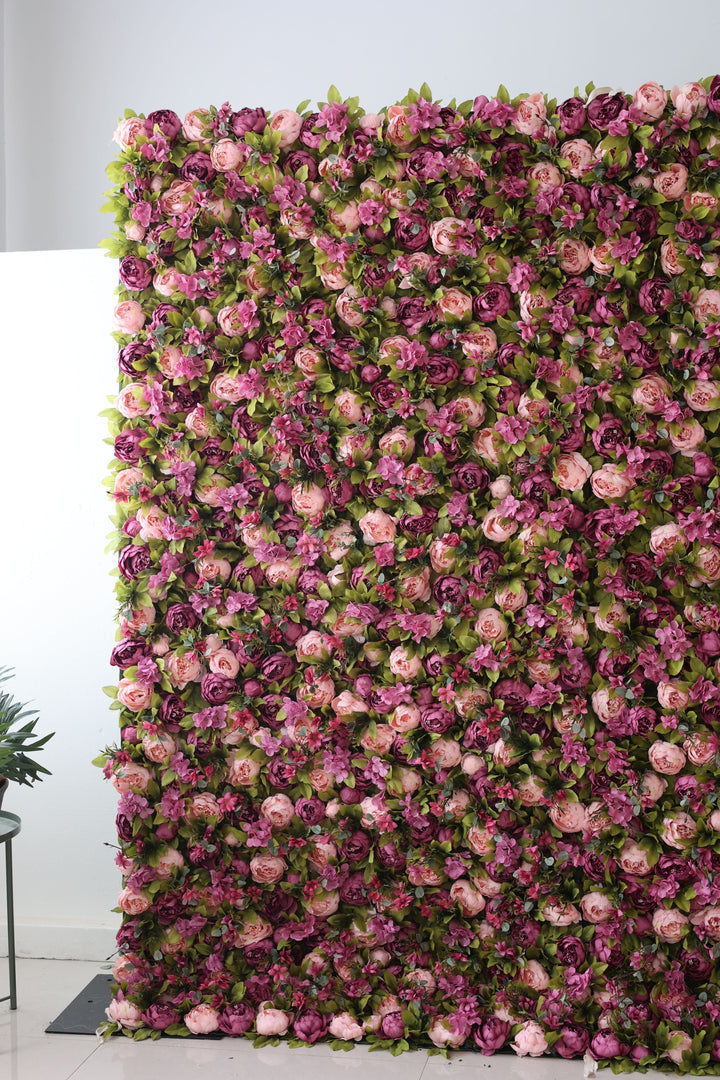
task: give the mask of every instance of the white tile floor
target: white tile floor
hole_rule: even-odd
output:
[[[8,1002],[0,1003],[0,1077],[4,1080],[104,1080],[156,1080],[172,1075],[173,1080],[186,1080],[203,1074],[217,1080],[282,1080],[291,1069],[294,1080],[329,1080],[343,1075],[360,1078],[368,1074],[377,1080],[498,1080],[583,1080],[583,1062],[554,1059],[522,1059],[506,1055],[487,1058],[477,1054],[454,1053],[449,1061],[418,1050],[395,1058],[386,1052],[374,1052],[370,1058],[366,1047],[357,1047],[350,1053],[334,1052],[325,1045],[290,1050],[284,1045],[255,1050],[247,1039],[200,1040],[162,1040],[136,1043],[119,1036],[102,1044],[92,1036],[44,1034],[44,1029],[104,966],[86,961],[18,960],[18,1010],[10,1011]],[[0,960],[0,995],[6,992],[5,960]],[[648,1072],[644,1080],[667,1078],[667,1074]],[[609,1070],[599,1074],[600,1078],[613,1077]]]

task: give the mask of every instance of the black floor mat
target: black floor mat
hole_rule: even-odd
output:
[[[111,974],[98,974],[88,984],[46,1029],[46,1033],[81,1034],[94,1035],[100,1023],[107,1019],[105,1011],[111,1001],[112,995],[110,988],[113,980]]]

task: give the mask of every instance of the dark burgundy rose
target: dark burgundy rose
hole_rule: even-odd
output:
[[[578,968],[585,962],[586,952],[585,946],[582,940],[575,936],[569,935],[561,938],[557,941],[556,952],[557,960],[565,967],[573,967]]]
[[[328,454],[327,449],[318,443],[309,443],[303,445],[298,448],[298,455],[300,458],[309,469],[316,471],[322,470],[323,464],[323,456],[327,458]]]
[[[265,915],[273,924],[284,920],[286,916],[294,914],[297,909],[297,902],[290,894],[285,892],[280,889],[273,889],[271,893],[264,898],[265,900],[263,911]]]
[[[203,676],[200,685],[201,698],[212,705],[219,705],[228,702],[232,696],[238,692],[238,687],[236,681],[230,677],[215,673],[209,673]]]
[[[513,712],[523,710],[530,693],[530,689],[525,683],[518,679],[512,679],[508,678],[499,680],[495,685],[493,695],[495,700],[502,700],[509,711]]]
[[[576,1024],[566,1024],[561,1030],[559,1039],[553,1045],[553,1051],[557,1053],[562,1057],[567,1059],[581,1057],[585,1054],[589,1044],[589,1035],[587,1030]]]
[[[173,401],[173,411],[177,412],[186,413],[191,412],[201,400],[201,394],[199,390],[194,391],[185,385],[173,387],[172,397]]]
[[[646,599],[643,604],[639,609],[637,614],[639,625],[654,628],[662,625],[664,620],[672,620],[676,614],[676,610],[674,604],[663,597],[656,597],[652,599]]]
[[[273,980],[266,974],[251,975],[245,982],[246,998],[251,1002],[258,1005],[263,1001],[271,1000],[275,986]]]
[[[611,122],[617,119],[621,112],[627,108],[627,104],[624,94],[620,93],[613,94],[599,93],[587,106],[587,118],[591,126],[598,130],[606,130]]]
[[[188,848],[188,858],[192,865],[207,869],[211,868],[217,864],[218,858],[217,847],[213,850],[200,844],[196,844]]]
[[[541,932],[541,928],[540,924],[532,920],[523,920],[512,923],[511,930],[511,941],[523,950],[535,947]]]
[[[644,554],[629,554],[624,557],[623,563],[627,578],[632,581],[638,581],[643,584],[651,584],[658,580],[658,571],[652,558]]]
[[[557,445],[563,452],[570,453],[579,449],[584,445],[585,439],[585,433],[580,423],[576,422],[571,424],[561,437],[557,439]]]
[[[570,181],[562,184],[562,194],[563,202],[571,208],[575,205],[579,206],[582,213],[586,215],[591,205],[591,194],[587,187],[580,183],[575,181]],[[583,278],[572,278],[568,280],[568,286],[578,285],[579,286],[583,284]],[[589,290],[591,294],[593,290]]]
[[[296,662],[289,656],[282,653],[276,653],[263,660],[260,669],[262,674],[269,682],[282,681],[290,677],[296,669]]]
[[[563,664],[560,669],[559,681],[562,688],[571,690],[583,688],[589,684],[592,678],[592,669],[588,661],[583,656],[571,665]]]
[[[707,657],[716,657],[720,652],[720,634],[714,630],[701,632],[698,639],[698,646],[700,651]]]
[[[446,385],[457,380],[460,376],[460,367],[456,359],[440,354],[431,354],[423,364],[423,368],[428,384],[434,386]]]
[[[143,428],[128,428],[118,434],[114,441],[114,451],[116,459],[131,464],[137,464],[144,455],[144,452],[139,443],[149,435]]]
[[[352,500],[354,493],[354,487],[348,477],[336,475],[331,478],[326,483],[330,504],[335,507],[342,507]]]
[[[140,291],[148,287],[152,279],[152,269],[149,263],[145,260],[134,256],[128,255],[121,260],[119,266],[119,276],[121,281],[129,290]]]
[[[133,823],[137,818],[133,819],[124,814],[120,813],[116,815],[116,822],[115,822],[117,834],[121,841],[128,843],[132,841],[133,837]]]
[[[522,495],[537,499],[546,494],[553,495],[557,494],[557,488],[550,475],[541,470],[537,470],[531,475],[522,480],[519,486]]]
[[[222,440],[220,437],[213,437],[205,440],[200,452],[208,465],[216,467],[226,463],[230,456],[229,451],[223,450],[221,446]]]
[[[210,156],[204,152],[198,151],[187,156],[184,160],[180,170],[180,174],[183,179],[187,181],[197,181],[204,184],[211,184],[216,175],[216,171],[212,164]]]
[[[489,580],[497,571],[504,561],[500,552],[494,549],[487,547],[480,547],[475,555],[472,563],[469,569],[472,577],[475,582],[479,584],[483,584]]]
[[[355,830],[352,834],[343,841],[339,849],[341,858],[346,861],[351,863],[362,862],[367,858],[371,847],[371,839],[368,834],[361,830]]]
[[[466,590],[462,579],[453,575],[448,574],[438,576],[433,585],[433,597],[439,606],[447,604],[453,607],[458,607],[463,602]]]
[[[496,400],[498,409],[502,410],[506,410],[509,404],[512,404],[516,410],[523,394],[523,388],[516,379],[512,379],[510,383],[499,387]]]
[[[668,309],[673,300],[673,293],[667,282],[660,278],[652,278],[644,281],[639,290],[638,301],[643,311],[650,315],[660,314]]]
[[[388,260],[384,257],[378,257],[371,262],[366,263],[363,272],[363,279],[367,287],[371,289],[381,289],[393,276],[389,268]]]
[[[565,100],[558,106],[557,111],[560,123],[560,128],[565,135],[574,136],[578,134],[584,126],[586,118],[586,108],[584,100],[578,97],[572,97]]]
[[[512,303],[510,290],[506,286],[499,284],[492,284],[485,287],[484,291],[473,299],[472,309],[475,317],[478,321],[488,324],[494,322],[499,318],[506,316],[511,307]]]
[[[311,113],[304,121],[301,128],[299,139],[303,144],[311,149],[318,149],[324,136],[323,132],[313,130],[319,118],[319,113]]]
[[[497,735],[493,733],[492,735],[488,734],[487,726],[484,721],[473,720],[467,725],[463,739],[463,745],[467,748],[481,751],[485,750],[489,743],[496,741]]]
[[[426,302],[425,298],[420,296],[406,297],[400,300],[397,305],[396,319],[412,333],[417,333],[432,318],[434,307],[431,303]]]
[[[383,379],[373,383],[370,393],[374,400],[382,409],[393,408],[400,396],[400,389],[398,385],[388,380]]]
[[[500,150],[494,157],[493,164],[502,163],[503,172],[509,175],[517,176],[524,174],[527,148],[523,143],[513,140],[512,137],[500,137]]]
[[[451,464],[457,460],[460,456],[460,447],[456,438],[442,438],[434,432],[429,432],[424,436],[423,443],[424,452],[429,458],[439,453],[443,455],[447,464]]]
[[[385,1038],[396,1040],[404,1038],[405,1034],[405,1024],[403,1020],[401,1011],[394,1011],[387,1014],[383,1017],[380,1030],[380,1034]]]
[[[278,757],[273,757],[265,768],[269,781],[275,788],[286,789],[294,782],[297,770],[296,765],[284,761]]]
[[[490,1055],[503,1048],[509,1036],[511,1028],[510,1023],[495,1016],[490,1016],[474,1026],[472,1030],[472,1037],[475,1043],[484,1055]]]
[[[119,349],[118,356],[118,365],[121,372],[130,377],[135,377],[138,373],[135,363],[140,361],[150,353],[151,349],[147,343],[143,342],[131,342]]]
[[[143,1021],[153,1030],[163,1031],[173,1024],[179,1023],[181,1019],[174,1006],[169,1003],[158,1002],[151,1005],[143,1011],[142,1016]]]
[[[414,252],[421,250],[427,245],[430,233],[425,214],[401,211],[394,224],[394,233],[397,243],[407,251]]]
[[[191,605],[178,603],[170,606],[167,610],[165,618],[166,625],[172,634],[179,635],[186,629],[193,629],[198,625],[199,619]]]
[[[433,654],[423,659],[423,664],[424,668],[428,675],[432,677],[439,677],[447,667],[446,659],[438,654]]]
[[[686,882],[692,879],[695,873],[695,869],[692,863],[678,855],[661,855],[655,869],[655,873],[663,877],[668,877],[672,875],[682,882]]]
[[[515,357],[520,356],[524,356],[524,350],[519,344],[511,343],[504,343],[498,348],[497,358],[499,367],[503,371],[514,362]]]
[[[307,180],[314,181],[317,177],[317,163],[315,157],[307,151],[298,149],[287,154],[283,162],[283,170],[287,173],[291,173],[295,174],[303,167],[307,169]]]
[[[556,298],[557,302],[563,305],[571,305],[577,314],[587,314],[590,310],[592,303],[592,290],[583,283],[581,279],[574,279],[566,284],[558,293]]]
[[[340,789],[340,798],[343,803],[347,805],[355,805],[360,803],[363,797],[362,793],[358,790],[356,782],[356,788],[350,788],[345,786]]]
[[[226,1005],[220,1014],[218,1020],[219,1030],[227,1035],[234,1036],[242,1035],[251,1029],[255,1021],[255,1010],[247,1002],[240,1002]]]
[[[129,544],[120,551],[118,558],[118,567],[122,575],[129,580],[136,580],[139,575],[150,567],[152,562],[149,546],[145,544],[141,545]]]
[[[140,659],[149,655],[150,651],[147,641],[143,638],[137,638],[133,639],[123,639],[115,645],[111,653],[110,664],[123,669],[137,665]]]
[[[247,407],[241,406],[234,413],[231,420],[231,427],[237,431],[238,435],[242,438],[255,441],[257,435],[263,426],[260,422],[251,417],[247,411]]]
[[[362,870],[351,874],[340,887],[340,899],[343,903],[347,903],[353,905],[362,905],[367,901],[368,893],[367,885]]]
[[[410,535],[416,537],[423,536],[432,532],[433,527],[438,517],[438,511],[433,507],[423,507],[423,513],[419,515],[413,515],[403,514],[398,523],[401,530]]]
[[[171,732],[179,731],[179,726],[185,715],[185,704],[180,696],[171,694],[164,698],[158,712],[158,718],[166,729]]]
[[[592,441],[596,451],[604,457],[609,457],[616,454],[618,445],[624,441],[626,437],[622,421],[617,417],[607,414],[600,419],[597,429],[592,432]]]
[[[715,75],[712,80],[707,96],[707,108],[713,113],[720,114],[720,75]]]
[[[175,922],[179,918],[186,913],[186,909],[183,903],[182,895],[178,892],[168,892],[156,894],[153,904],[153,912],[161,925],[169,925]]]
[[[168,140],[172,142],[176,138],[180,131],[182,126],[180,119],[173,110],[162,109],[151,112],[147,117],[145,123],[145,127],[148,137],[152,136],[156,124]]]
[[[605,677],[623,674],[632,668],[635,664],[634,658],[630,657],[628,654],[607,649],[603,649],[596,659],[596,670]]]
[[[376,845],[375,851],[378,862],[384,867],[395,872],[404,870],[406,863],[406,856],[391,842]]]
[[[300,592],[307,594],[313,594],[317,593],[318,586],[322,584],[327,584],[327,576],[321,572],[313,569],[305,569],[299,576],[297,582],[297,586]]]
[[[308,798],[301,797],[295,801],[294,808],[296,816],[308,827],[319,824],[325,819],[325,807],[321,800],[316,796]]]
[[[267,120],[266,113],[264,108],[253,108],[245,107],[233,113],[230,118],[230,126],[233,132],[239,139],[249,132],[262,133],[265,129],[267,125]]]
[[[308,1044],[313,1044],[323,1038],[327,1032],[331,1019],[330,1015],[321,1013],[314,1009],[307,1009],[293,1021],[293,1035]]]
[[[274,943],[271,939],[268,938],[245,947],[242,951],[243,959],[252,969],[264,972],[268,970],[271,962],[271,954],[274,947]]]
[[[670,499],[673,512],[680,512],[698,504],[699,500],[697,493],[697,485],[695,477],[691,475],[686,475],[675,479],[670,487]]]
[[[454,712],[441,706],[433,706],[421,710],[421,725],[424,730],[432,734],[443,734],[452,728],[455,722],[455,717]]]
[[[646,243],[656,235],[659,221],[659,212],[656,206],[652,206],[641,205],[634,208],[629,214],[630,220],[634,223],[635,228],[643,242]]]
[[[709,977],[712,969],[712,962],[709,956],[704,954],[698,949],[682,952],[682,966],[686,978],[693,980],[704,980]]]

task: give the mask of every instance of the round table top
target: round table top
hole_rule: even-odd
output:
[[[10,840],[21,832],[21,819],[18,815],[5,811],[0,811],[0,844]]]

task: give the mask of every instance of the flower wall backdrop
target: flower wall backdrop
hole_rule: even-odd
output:
[[[125,116],[115,134],[121,153],[109,168],[117,233],[107,246],[121,268],[115,325],[121,387],[108,414],[113,438],[120,631],[113,657],[122,740],[99,759],[120,793],[118,863],[124,876],[115,992],[105,1032],[279,1036],[346,1047],[363,1038],[394,1051],[421,1046],[597,1058],[629,1072],[636,1064],[720,1072],[720,815],[717,774],[720,721],[720,517],[716,505],[720,410],[720,76],[667,91],[650,82],[630,94],[587,91],[559,104],[536,94],[437,105],[427,87],[375,116],[334,91],[313,111],[213,108]]]

